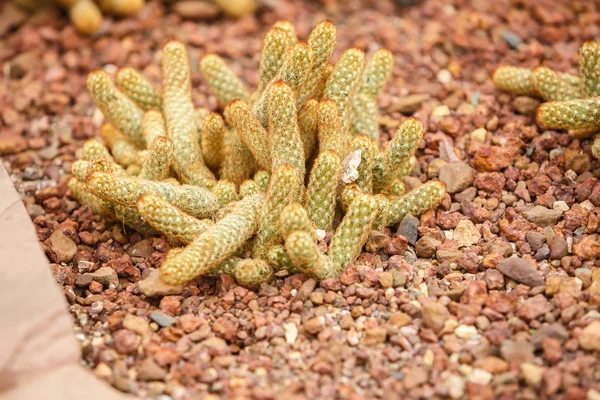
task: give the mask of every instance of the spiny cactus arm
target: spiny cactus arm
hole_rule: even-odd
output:
[[[271,175],[267,171],[263,170],[258,170],[260,171],[257,171],[253,178],[253,180],[257,183],[260,192],[266,192],[268,188],[270,180]]]
[[[266,129],[269,122],[269,113],[273,111],[269,104],[268,96],[271,91],[271,87],[278,82],[283,82],[290,86],[293,95],[294,109],[296,109],[296,91],[303,85],[312,65],[312,50],[306,42],[299,42],[290,49],[281,68],[273,79],[267,86],[264,93],[254,104],[253,111],[257,118]]]
[[[438,181],[430,181],[412,190],[408,193],[401,197],[391,201],[390,207],[389,218],[386,225],[392,225],[401,222],[408,213],[416,216],[420,215],[426,211],[437,206],[443,198],[446,192],[444,184]]]
[[[270,248],[267,253],[267,261],[276,273],[277,272],[285,270],[290,274],[301,273],[293,266],[292,262],[283,245],[277,245]]]
[[[303,146],[298,127],[296,105],[294,93],[291,87],[284,82],[279,81],[271,85],[267,93],[269,109],[269,135],[271,142],[272,167],[273,171],[281,165],[286,164],[291,164],[297,169],[298,187],[304,182],[305,170],[305,160]]]
[[[169,176],[170,170],[173,160],[173,145],[170,139],[165,136],[157,136],[148,148],[148,153],[146,158],[142,165],[139,177],[145,179],[158,181],[166,179]]]
[[[582,97],[581,92],[560,78],[556,72],[546,67],[537,67],[533,72],[530,79],[538,92],[542,98],[548,101],[555,101],[576,99]]]
[[[167,135],[165,121],[163,115],[160,111],[152,109],[145,112],[143,117],[142,124],[142,133],[146,144],[150,146],[157,137],[162,136],[166,137]]]
[[[502,66],[497,68],[493,74],[492,80],[498,89],[518,95],[530,96],[535,97],[540,96],[531,79],[532,71],[531,69],[509,66]]]
[[[415,156],[413,156],[399,167],[395,173],[395,177],[396,179],[406,177],[404,176],[409,176],[415,168],[418,162]]]
[[[567,84],[571,86],[573,89],[577,90],[583,94],[585,95],[583,91],[581,89],[582,79],[577,75],[573,75],[568,73],[558,72],[557,73],[558,77]]]
[[[235,75],[222,58],[215,54],[208,54],[200,60],[199,68],[211,91],[215,96],[221,105],[225,106],[235,99],[239,99],[248,100],[249,96],[248,90],[240,79]]]
[[[272,246],[277,244],[281,240],[279,223],[279,219],[283,208],[293,200],[296,194],[299,181],[298,176],[297,169],[293,166],[289,164],[283,164],[276,168],[271,178],[264,205],[261,212],[258,232],[253,253],[254,258],[258,258],[265,259],[268,249]]]
[[[280,29],[284,31],[288,37],[287,41],[290,45],[290,47],[294,45],[298,42],[298,40],[296,32],[295,27],[291,22],[283,20],[281,20],[276,22],[273,26],[273,28],[275,28]]]
[[[231,202],[239,199],[239,196],[237,192],[237,188],[235,183],[231,181],[224,179],[220,179],[217,183],[212,189],[211,187],[211,192],[216,196],[221,206]]]
[[[140,233],[145,234],[156,234],[158,233],[153,227],[146,223],[135,207],[126,207],[116,204],[111,204],[111,208],[115,214],[116,220],[120,222],[122,225],[126,225]]]
[[[366,193],[373,193],[373,175],[372,171],[374,163],[374,159],[377,152],[377,143],[367,135],[360,134],[355,136],[354,137],[350,144],[351,151],[361,150],[361,161],[357,168],[358,173],[358,177],[355,183]]]
[[[377,202],[377,206],[378,210],[377,216],[372,226],[372,230],[382,232],[387,225],[389,219],[390,219],[389,215],[391,207],[390,206],[391,203],[389,198],[386,195],[378,194],[374,196]]]
[[[280,232],[283,237],[288,236],[291,232],[298,231],[302,231],[309,232],[313,238],[314,241],[317,242],[317,237],[315,227],[306,210],[302,205],[296,202],[292,202],[283,208],[279,221],[280,227]]]
[[[373,195],[365,194],[359,194],[350,204],[347,211],[333,236],[329,248],[329,257],[333,263],[340,268],[340,272],[344,270],[348,265],[356,260],[360,254],[361,250],[367,239],[373,223],[376,218],[379,211],[376,200]]]
[[[593,97],[600,96],[600,43],[596,41],[588,41],[581,46],[579,53],[580,74],[582,78],[580,84],[580,90],[585,97]]]
[[[388,187],[386,191],[386,195],[387,194],[394,197],[398,197],[402,196],[407,193],[406,192],[406,187],[401,178],[395,178],[392,182]]]
[[[143,220],[159,232],[165,235],[168,239],[177,241],[185,244],[189,244],[198,236],[209,228],[215,224],[211,219],[198,219],[182,211],[162,198],[152,194],[146,194],[139,197],[137,201],[137,209]]]
[[[219,207],[219,203],[216,197],[209,190],[199,187],[190,185],[174,186],[167,183],[151,181],[127,176],[121,176],[100,172],[93,172],[87,176],[88,187],[92,193],[108,201],[127,207],[135,208],[137,200],[142,194],[156,194],[183,211],[197,218],[203,218],[213,215]]]
[[[308,44],[313,51],[313,65],[311,70],[306,79],[306,81],[298,91],[298,103],[299,107],[303,106],[309,98],[318,96],[318,82],[322,79],[324,71],[327,67],[337,41],[337,27],[330,21],[326,20],[319,23],[312,31],[308,40]]]
[[[248,103],[244,100],[234,100],[225,110],[225,114],[227,119],[234,128],[242,141],[249,149],[260,168],[267,170],[271,170],[271,154],[270,154],[268,133],[259,120],[254,115]]]
[[[360,84],[365,66],[365,56],[363,51],[358,49],[353,48],[344,52],[340,59],[336,64],[326,84],[324,95],[325,98],[335,101],[338,107],[344,134],[349,133],[350,121],[349,114],[351,110],[350,104],[352,96]]]
[[[226,260],[244,245],[244,244],[257,230],[260,211],[265,197],[259,194],[247,197],[237,202],[235,207],[224,217],[213,226],[199,236],[180,253],[164,262],[160,269],[160,276],[163,281],[169,284],[180,284],[185,283],[201,275],[209,273],[221,263]]]
[[[298,271],[306,274],[318,281],[330,278],[336,278],[339,274],[339,268],[325,255],[321,253],[317,245],[312,238],[309,232],[301,231],[296,231],[289,234],[285,239],[285,249],[290,259],[292,264]]]
[[[240,195],[241,197],[245,197],[251,195],[259,193],[261,193],[261,191],[257,183],[253,180],[248,179],[244,181],[243,181],[241,185],[240,186],[240,191],[239,189]]]
[[[135,163],[138,155],[138,148],[121,134],[114,126],[109,123],[106,123],[101,126],[99,133],[110,149],[115,161],[125,167]]]
[[[375,191],[380,192],[388,186],[393,178],[397,176],[398,171],[402,170],[402,166],[414,155],[420,142],[423,138],[424,130],[423,126],[420,120],[411,117],[404,121],[398,129],[395,136],[389,144],[385,152],[381,155],[375,157],[373,172],[374,187]]]
[[[333,229],[333,220],[335,212],[337,188],[341,170],[341,159],[339,155],[332,151],[328,150],[320,153],[316,159],[311,171],[307,188],[305,202],[306,207],[309,217],[315,224],[317,228],[331,232]]]
[[[263,44],[259,69],[260,73],[260,81],[257,93],[259,95],[263,92],[282,66],[286,54],[289,48],[294,44],[297,39],[292,44],[292,39],[286,30],[275,26],[266,34]]]
[[[373,98],[377,97],[388,81],[391,76],[394,62],[392,53],[386,49],[378,50],[371,56],[366,65],[362,80],[357,92]]]
[[[561,101],[547,102],[542,104],[538,109],[536,113],[536,119],[538,124],[549,129],[588,129],[600,127],[600,97],[590,97],[592,98]]]
[[[340,205],[343,212],[347,213],[351,203],[356,199],[359,195],[364,193],[360,187],[355,183],[346,185],[342,188],[340,195]]]
[[[155,108],[160,109],[162,105],[162,99],[161,95],[147,79],[142,76],[139,72],[132,68],[128,67],[124,67],[119,69],[115,77],[115,82],[118,88],[138,105],[143,110],[149,110]]]
[[[347,137],[343,132],[342,123],[337,104],[332,100],[324,99],[319,102],[318,111],[318,132],[319,152],[330,151],[334,151],[341,157],[345,157],[348,149]]]
[[[100,142],[94,139],[88,139],[83,145],[82,154],[84,160],[92,162],[98,159],[103,159],[106,163],[110,164],[111,172],[114,172],[116,174],[125,174],[125,171],[121,165],[117,164],[116,160],[111,156],[107,148]]]
[[[236,185],[240,185],[243,181],[251,176],[255,169],[256,163],[249,149],[241,140],[238,134],[235,130],[228,130],[225,134],[223,153],[223,158],[220,170],[220,178],[227,179],[235,183]]]
[[[222,117],[216,113],[209,113],[204,119],[202,123],[201,138],[201,144],[203,159],[208,167],[217,169],[221,165],[222,159],[222,151],[225,132],[225,125]]]
[[[95,104],[100,110],[106,119],[138,147],[144,147],[144,143],[141,126],[142,124],[143,112],[135,103],[124,94],[117,89],[112,81],[106,73],[100,70],[97,70],[90,73],[87,78],[87,87]]]
[[[67,183],[67,186],[70,191],[73,198],[78,201],[81,205],[85,205],[89,206],[94,214],[107,218],[114,217],[114,215],[109,206],[105,201],[91,193],[88,189],[85,183],[75,177],[71,177]]]
[[[376,98],[370,96],[363,93],[357,93],[352,99],[350,116],[351,120],[351,131],[353,135],[362,133],[367,135],[379,143],[380,132],[379,131],[379,112]]]
[[[182,182],[210,188],[216,183],[215,177],[206,166],[202,158],[201,149],[197,139],[197,124],[194,113],[194,109],[191,99],[191,84],[189,63],[187,53],[183,44],[175,41],[170,41],[164,46],[162,63],[163,73],[163,109],[168,135],[173,143],[174,160],[173,167]]]
[[[266,261],[258,259],[241,259],[233,266],[234,277],[239,285],[249,288],[258,288],[263,283],[269,282],[273,276],[273,270]]]
[[[315,85],[315,92],[313,97],[316,99],[320,99],[325,98],[325,90],[327,86],[327,83],[333,71],[335,66],[333,64],[329,64],[322,70],[322,75],[319,81]]]
[[[308,99],[298,113],[298,123],[304,150],[305,159],[308,160],[314,151],[317,140],[318,122],[318,108],[319,102],[314,99]]]

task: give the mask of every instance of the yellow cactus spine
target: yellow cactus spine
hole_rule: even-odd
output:
[[[148,150],[148,154],[141,168],[139,176],[144,179],[160,181],[169,177],[170,168],[173,161],[173,146],[171,140],[165,136],[159,136],[154,139]]]
[[[89,74],[87,80],[87,86],[95,105],[99,108],[106,119],[117,129],[122,133],[137,146],[144,146],[141,127],[142,124],[143,112],[134,102],[116,88],[114,84],[105,72],[98,70]]]
[[[245,86],[227,65],[222,58],[215,54],[208,54],[200,60],[199,68],[211,91],[215,96],[221,105],[225,106],[236,99],[248,100],[249,96],[248,90]]]
[[[324,99],[319,102],[318,111],[318,130],[319,152],[330,151],[334,151],[341,157],[345,157],[348,145],[346,135],[344,134],[338,106],[333,100]]]
[[[260,72],[260,80],[259,87],[257,91],[259,94],[263,92],[282,66],[286,53],[290,47],[295,43],[295,33],[293,39],[284,29],[274,26],[267,34],[264,41],[259,70]]]
[[[332,151],[328,150],[320,153],[316,160],[310,173],[305,202],[308,214],[318,228],[327,231],[333,231],[333,220],[335,212],[337,187],[341,169],[341,159],[339,155]]]
[[[305,159],[308,160],[312,154],[315,148],[317,140],[318,122],[318,110],[319,102],[314,99],[309,99],[300,110],[298,116],[298,123],[304,150]]]
[[[530,79],[541,97],[548,101],[565,100],[575,99],[581,97],[579,90],[560,78],[556,72],[546,67],[538,67],[533,72]]]
[[[243,143],[248,147],[259,167],[267,170],[271,170],[271,156],[269,146],[269,138],[266,130],[252,112],[251,108],[245,100],[234,100],[225,110],[225,114],[230,124],[234,127]]]
[[[218,114],[214,113],[209,113],[204,119],[202,123],[201,138],[201,146],[203,157],[203,159],[208,167],[216,169],[220,166],[223,158],[222,153],[223,144],[225,132],[225,125],[222,117]]]
[[[265,203],[261,212],[259,229],[254,248],[254,258],[258,258],[265,259],[268,249],[280,241],[279,226],[279,219],[283,208],[294,199],[298,185],[299,180],[297,171],[295,167],[289,164],[282,164],[274,170],[267,192]]]
[[[247,197],[237,202],[235,207],[224,217],[200,235],[180,253],[164,262],[160,269],[160,277],[166,283],[175,285],[185,283],[197,277],[208,273],[236,252],[256,232],[261,207],[264,199],[263,195],[259,194]]]
[[[239,199],[239,196],[237,192],[237,188],[235,183],[231,181],[224,179],[220,179],[217,183],[212,189],[211,187],[211,192],[216,196],[220,204],[224,205]]]
[[[200,146],[197,141],[196,121],[194,115],[194,109],[191,99],[191,87],[189,63],[186,50],[182,43],[171,41],[164,46],[163,53],[163,109],[169,138],[172,140],[174,157],[173,168],[183,182],[206,187],[212,187],[216,181],[214,176],[206,166],[202,158]]]
[[[260,171],[257,171],[253,178],[253,179],[256,183],[258,186],[260,192],[265,192],[267,191],[270,179],[270,174],[266,171],[262,170],[258,170]]]
[[[367,194],[359,194],[350,204],[347,211],[332,238],[329,248],[329,258],[342,270],[357,259],[367,239],[370,230],[379,210],[374,196]]]
[[[143,220],[155,229],[165,235],[168,239],[186,244],[190,243],[202,233],[215,224],[211,219],[198,219],[182,211],[159,196],[151,194],[146,194],[139,197],[137,201],[137,209]]]
[[[600,127],[600,97],[593,97],[591,98],[549,102],[542,104],[538,109],[536,113],[536,119],[538,124],[550,129],[587,129]]]
[[[160,94],[147,79],[142,76],[139,72],[132,68],[128,67],[120,68],[115,77],[115,83],[120,90],[131,99],[143,110],[149,110],[155,108],[160,110],[162,103],[162,98]]]
[[[440,181],[430,181],[414,189],[405,195],[391,202],[390,206],[389,217],[386,225],[392,225],[401,222],[407,214],[411,214],[415,216],[419,215],[428,210],[435,207],[443,198],[445,194],[445,187]]]
[[[492,79],[495,85],[500,89],[517,95],[534,96],[540,96],[532,81],[531,77],[532,73],[531,69],[508,66],[501,66],[494,71]]]
[[[257,183],[253,180],[244,180],[240,186],[240,188],[239,193],[241,197],[246,197],[254,194],[261,193],[261,191]]]

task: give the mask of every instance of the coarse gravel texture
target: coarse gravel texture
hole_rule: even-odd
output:
[[[530,67],[543,64],[564,72],[577,73],[577,50],[584,41],[600,37],[600,4],[592,1],[548,0],[426,0],[419,2],[354,0],[292,1],[265,0],[257,15],[240,19],[183,20],[158,2],[149,2],[137,17],[107,23],[100,34],[90,39],[78,35],[63,16],[47,12],[27,17],[6,1],[0,16],[0,154],[30,213],[57,280],[69,301],[85,363],[97,376],[121,390],[144,398],[169,399],[251,398],[256,399],[385,398],[522,399],[600,399],[600,242],[600,164],[590,156],[591,140],[577,140],[562,132],[539,130],[532,117],[539,100],[497,92],[489,78],[494,68],[504,63]],[[169,247],[163,237],[145,237],[104,222],[69,197],[66,187],[70,167],[83,140],[93,137],[101,119],[84,87],[87,72],[99,67],[113,73],[119,65],[136,67],[155,83],[160,82],[160,48],[170,38],[187,44],[193,68],[194,103],[214,110],[218,107],[197,70],[197,60],[208,51],[222,54],[249,85],[256,86],[262,37],[274,22],[283,18],[292,21],[303,39],[320,19],[333,19],[341,32],[335,59],[349,46],[371,52],[383,46],[394,52],[396,64],[392,80],[379,100],[384,143],[409,114],[422,119],[427,132],[419,150],[419,166],[406,182],[411,188],[434,176],[447,183],[450,194],[436,212],[429,211],[418,219],[408,218],[389,234],[390,244],[376,253],[365,252],[339,279],[316,282],[301,275],[281,277],[253,292],[238,286],[229,276],[198,280],[170,293],[156,283],[156,270]],[[400,3],[416,3],[405,9]]]

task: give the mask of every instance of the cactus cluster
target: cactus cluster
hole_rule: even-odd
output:
[[[415,166],[414,154],[425,132],[420,121],[412,117],[403,122],[385,150],[380,152],[376,97],[390,76],[393,59],[388,50],[378,50],[366,61],[363,51],[349,48],[335,65],[328,64],[337,40],[337,29],[329,20],[317,24],[306,42],[299,41],[291,23],[277,22],[265,37],[260,68],[260,85],[252,94],[219,56],[210,53],[200,60],[199,70],[224,109],[223,115],[194,107],[191,98],[190,66],[185,46],[173,40],[164,46],[162,59],[163,81],[160,91],[133,69],[123,68],[116,73],[115,82],[103,71],[94,71],[87,79],[88,90],[107,121],[99,130],[105,144],[93,138],[84,144],[81,159],[74,162],[69,187],[73,196],[100,215],[111,216],[142,233],[161,232],[173,243],[187,245],[171,249],[161,267],[160,278],[168,284],[183,284],[201,275],[230,274],[242,285],[256,287],[281,271],[304,273],[316,279],[334,278],[357,259],[371,231],[398,223],[408,214],[418,215],[439,204],[446,191],[439,181],[431,181],[406,193],[402,180]],[[328,248],[324,239],[329,231],[332,235]]]
[[[493,74],[493,80],[497,88],[519,95],[538,97],[546,101],[537,108],[536,115],[536,121],[540,126],[550,129],[568,130],[571,135],[581,138],[588,137],[600,131],[600,43],[595,41],[588,41],[579,48],[579,76],[555,71],[549,68],[541,66],[531,69],[508,66],[499,67]],[[600,138],[596,138],[592,147],[592,154],[600,160]]]
[[[144,4],[144,0],[53,0],[56,4],[64,8],[68,11],[70,20],[78,31],[84,34],[91,35],[97,32],[100,28],[103,21],[103,14],[119,16],[131,16],[138,12]],[[17,3],[28,9],[35,9],[48,3],[48,0],[17,0]]]

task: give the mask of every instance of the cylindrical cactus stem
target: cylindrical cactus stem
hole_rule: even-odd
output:
[[[267,86],[275,76],[283,64],[287,51],[296,41],[295,34],[293,38],[289,35],[287,31],[279,27],[275,26],[269,30],[269,31],[265,37],[263,44],[259,69],[260,73],[260,80],[259,87],[257,91],[258,96],[263,93]]]
[[[73,198],[78,201],[81,205],[85,205],[89,206],[94,214],[107,218],[113,217],[114,216],[110,209],[110,207],[105,201],[91,193],[84,182],[72,176],[66,184],[69,189]]]
[[[139,72],[132,68],[128,67],[124,67],[119,69],[115,77],[115,82],[118,88],[138,105],[143,110],[160,109],[162,105],[162,97],[158,90],[144,77]]]
[[[580,89],[584,97],[593,97],[600,96],[600,43],[596,41],[588,41],[582,45],[579,51],[579,55],[580,73],[582,78],[580,84]]]
[[[269,109],[269,136],[271,140],[272,169],[273,171],[283,164],[291,164],[296,168],[298,180],[297,182],[298,186],[296,192],[300,193],[300,187],[304,181],[305,173],[305,160],[303,146],[299,131],[294,93],[291,87],[284,82],[278,81],[269,87],[267,94]]]
[[[234,265],[234,277],[239,285],[249,288],[258,288],[263,283],[267,283],[273,278],[273,270],[266,261],[258,259],[241,259]]]
[[[95,104],[100,110],[104,116],[117,130],[123,134],[138,147],[143,147],[145,143],[143,139],[141,126],[142,126],[143,111],[129,98],[124,94],[118,90],[110,78],[104,71],[97,70],[90,73],[87,78],[87,87]]]
[[[208,167],[215,169],[219,168],[221,164],[223,156],[222,153],[225,130],[225,124],[222,117],[216,113],[209,113],[204,119],[202,123],[201,136],[201,144],[203,159]]]
[[[377,202],[378,212],[377,216],[372,226],[372,230],[382,232],[387,225],[389,219],[390,207],[390,200],[387,196],[380,194],[376,194],[375,198]]]
[[[309,232],[316,243],[317,241],[317,237],[315,227],[306,210],[302,205],[296,202],[293,202],[284,207],[279,220],[281,234],[284,238],[294,231],[302,231]]]
[[[318,228],[329,232],[333,230],[333,220],[335,212],[337,188],[341,170],[341,158],[336,152],[328,150],[319,154],[315,161],[310,174],[306,194],[305,203],[308,214]]]
[[[220,169],[220,178],[227,179],[239,185],[246,179],[252,176],[255,169],[256,163],[249,149],[241,140],[238,134],[234,129],[226,131],[224,140],[223,157]]]
[[[373,195],[367,194],[359,194],[350,204],[347,211],[332,238],[329,248],[329,257],[334,264],[339,267],[340,272],[344,270],[348,265],[356,260],[360,254],[361,250],[367,239],[373,223],[376,218],[379,211],[376,200]]]
[[[358,173],[358,177],[355,182],[365,193],[373,193],[373,175],[372,171],[374,163],[374,159],[377,152],[377,144],[373,139],[366,135],[358,134],[352,140],[350,144],[350,150],[352,151],[361,150],[361,161],[357,168]]]
[[[419,144],[423,137],[424,129],[420,120],[411,117],[404,121],[398,129],[395,136],[388,146],[384,153],[376,156],[374,161],[373,174],[374,191],[379,192],[385,190],[395,176],[396,177],[398,172],[402,167],[414,154]]]
[[[305,159],[308,160],[312,154],[315,148],[317,140],[318,122],[318,108],[319,102],[314,99],[308,99],[298,113],[298,123],[303,146]]]
[[[600,160],[600,137],[598,138],[596,138],[593,143],[591,148],[592,154],[596,159]]]
[[[318,131],[319,153],[326,151],[334,151],[342,158],[347,155],[349,144],[347,140],[348,136],[343,133],[342,127],[342,123],[339,112],[339,108],[333,100],[324,99],[319,102],[318,111]]]
[[[159,196],[151,194],[146,194],[139,197],[137,201],[137,209],[143,219],[151,226],[158,231],[165,235],[168,239],[187,244],[191,243],[194,239],[215,224],[211,219],[198,219],[182,211]]]
[[[401,178],[395,178],[387,189],[385,194],[387,194],[394,197],[398,197],[402,196],[407,193],[406,192],[406,187],[404,183]]]
[[[351,106],[350,106],[351,98],[360,84],[365,66],[365,56],[363,51],[358,49],[353,48],[344,52],[340,59],[336,64],[326,84],[324,95],[325,98],[335,101],[338,107],[340,116],[342,123],[342,130],[344,134],[349,134]]]
[[[260,122],[254,115],[249,104],[244,100],[234,100],[225,110],[225,115],[231,126],[233,126],[243,143],[248,147],[259,167],[267,170],[271,170],[271,155],[269,145],[269,139],[267,131]]]
[[[92,35],[98,32],[102,24],[103,20],[102,12],[92,0],[77,0],[79,1],[66,2],[69,10],[69,18],[77,30],[82,33],[88,35]]]
[[[138,148],[123,135],[110,123],[104,123],[101,127],[99,132],[101,137],[107,144],[110,149],[115,161],[125,167],[135,163],[138,156]]]
[[[362,133],[370,137],[377,142],[379,141],[379,125],[377,97],[382,89],[390,78],[393,67],[393,56],[387,49],[380,49],[374,53],[367,63],[360,86],[358,87],[356,95],[352,99],[352,112],[350,113],[353,133],[356,134]]]
[[[318,84],[322,79],[324,73],[335,47],[337,40],[337,27],[330,21],[326,20],[319,23],[311,32],[308,39],[308,45],[313,49],[313,65],[311,70],[306,79],[306,81],[298,91],[298,103],[299,107],[303,106],[309,99],[318,96]]]
[[[90,162],[83,160],[75,160],[71,165],[71,174],[78,180],[84,183],[86,182],[86,179]]]
[[[288,42],[290,47],[294,45],[298,42],[298,40],[296,32],[295,27],[291,22],[283,20],[281,20],[276,22],[273,26],[273,28],[275,28],[280,29],[284,31],[288,37]]]
[[[246,241],[256,233],[260,211],[265,197],[259,194],[247,197],[237,202],[230,212],[213,226],[201,234],[179,254],[165,261],[160,269],[160,276],[163,281],[169,284],[180,284],[185,283],[201,275],[207,274],[221,263],[226,260],[243,246]]]
[[[248,179],[244,181],[241,183],[239,192],[241,197],[246,197],[254,194],[261,193],[261,191],[257,183],[253,180]]]
[[[156,194],[183,211],[198,218],[212,216],[220,206],[216,197],[211,192],[204,188],[190,185],[175,186],[161,182],[152,181],[126,176],[120,176],[99,172],[93,172],[87,176],[88,187],[92,193],[108,201],[127,207],[135,208],[138,198],[144,194]]]
[[[112,157],[108,148],[103,144],[99,141],[95,139],[90,139],[83,143],[82,150],[82,156],[84,160],[88,161],[92,161],[97,158],[101,157],[105,157],[114,161]]]
[[[556,72],[546,67],[537,67],[533,72],[530,79],[538,92],[542,98],[548,101],[556,101],[576,99],[582,97],[582,95],[578,88],[575,88],[560,78]]]
[[[446,192],[444,184],[438,181],[430,181],[412,190],[408,193],[401,197],[391,201],[388,221],[385,225],[392,225],[401,222],[408,213],[415,216],[420,215],[426,211],[437,206],[443,198]]]
[[[296,110],[296,91],[303,85],[312,65],[312,50],[306,42],[298,42],[289,51],[281,68],[270,83],[267,86],[262,96],[255,101],[253,111],[259,121],[266,128],[270,122],[269,115],[273,111],[268,98],[272,86],[278,82],[283,82],[291,88],[294,110]]]
[[[518,95],[530,96],[535,97],[540,96],[531,79],[532,71],[531,69],[509,66],[501,66],[494,71],[492,79],[495,85],[498,89]]]
[[[258,258],[265,259],[268,249],[272,246],[277,244],[281,241],[279,221],[282,210],[288,204],[295,198],[299,180],[297,170],[294,166],[287,164],[283,164],[276,168],[271,178],[264,205],[261,212],[258,235],[255,244],[253,253],[254,258]]]
[[[395,173],[395,178],[397,179],[402,178],[406,176],[409,176],[415,168],[418,162],[415,156],[413,156],[399,167]]]
[[[191,97],[191,91],[190,68],[187,53],[183,44],[175,41],[170,41],[164,46],[162,63],[163,71],[163,109],[168,135],[173,142],[174,156],[173,168],[182,182],[207,187],[213,186],[216,182],[215,177],[204,163],[197,135],[197,123]]]
[[[339,268],[325,255],[321,253],[317,245],[309,232],[301,231],[294,231],[285,238],[285,249],[289,257],[292,264],[299,272],[304,273],[316,280],[322,280],[330,278],[336,278],[339,274]]]
[[[142,134],[144,138],[145,143],[149,146],[157,137],[162,136],[166,137],[167,135],[166,127],[164,118],[161,112],[157,110],[152,109],[145,112],[143,117],[142,124]]]
[[[293,266],[292,262],[283,245],[277,245],[270,248],[267,253],[267,261],[276,273],[277,272],[285,270],[292,274],[299,273],[299,271]]]
[[[220,179],[217,183],[212,189],[211,187],[211,192],[216,196],[221,206],[231,202],[239,199],[239,196],[237,192],[237,188],[235,183],[231,181],[224,179]]]
[[[257,184],[261,192],[266,192],[268,188],[270,180],[271,175],[267,171],[263,170],[260,170],[255,173],[253,179]]]
[[[142,166],[140,173],[140,178],[151,180],[160,181],[169,177],[170,170],[173,160],[173,145],[170,139],[165,136],[160,136],[155,138],[149,147],[147,156]]]
[[[236,99],[248,100],[249,96],[249,92],[243,83],[227,65],[222,58],[215,54],[208,54],[200,60],[199,68],[212,93],[223,107]]]
[[[340,205],[342,209],[345,213],[348,212],[350,205],[360,194],[364,194],[363,190],[355,183],[346,185],[342,188],[340,195]]]
[[[122,224],[127,226],[142,234],[157,234],[158,232],[143,219],[135,207],[126,207],[116,204],[111,204],[111,207],[115,215],[116,220]]]
[[[591,97],[593,98],[549,102],[543,103],[538,109],[536,113],[536,119],[538,124],[548,129],[575,129],[579,130],[600,127],[600,97]]]
[[[314,98],[319,100],[325,98],[325,90],[327,86],[327,83],[333,71],[335,66],[333,64],[329,64],[323,69],[321,78],[316,84],[315,89]]]

